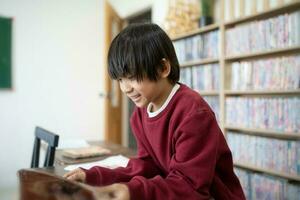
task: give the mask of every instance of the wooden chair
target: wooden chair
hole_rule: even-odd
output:
[[[41,169],[23,169],[18,171],[19,181],[19,190],[20,200],[81,200],[85,200],[108,199],[112,199],[106,194],[96,194],[96,187],[93,191],[93,187],[85,185],[85,184],[73,181],[71,181],[45,171],[38,171]]]
[[[46,130],[39,127],[36,127],[35,132],[35,138],[33,151],[31,164],[31,168],[35,168],[38,167],[39,163],[40,148],[41,140],[45,141],[48,145],[46,152],[45,160],[44,163],[44,167],[49,167],[53,166],[55,155],[55,150],[58,145],[59,137],[59,136]]]

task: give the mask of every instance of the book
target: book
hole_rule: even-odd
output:
[[[225,41],[226,41],[225,48],[225,54],[229,56],[252,53],[269,50],[285,48],[298,46],[300,43],[300,11],[296,11],[291,13],[287,13],[277,16],[262,20],[258,20],[249,22],[242,23],[235,26],[226,30],[225,35],[226,36]]]
[[[91,147],[75,148],[71,149],[67,149],[63,150],[62,155],[65,157],[75,159],[85,158],[92,157],[103,156],[108,155],[112,152],[110,150],[99,146],[89,146]]]
[[[186,38],[177,40],[173,42],[177,57],[180,64],[187,62],[211,58],[218,58],[219,54],[219,30],[215,30],[205,33],[197,34],[193,36]]]
[[[300,75],[299,77],[300,69],[300,55],[294,55],[290,56],[285,56],[270,58],[259,59],[251,61],[247,61],[235,62],[231,63],[231,83],[230,89],[233,90],[291,90],[296,90],[300,88]]]
[[[239,179],[247,200],[248,199],[281,199],[294,200],[298,200],[300,195],[300,185],[296,183],[291,183],[286,180],[281,178],[273,177],[262,174],[257,173],[239,168],[234,168],[234,171]]]
[[[76,164],[72,165],[69,165],[63,169],[67,170],[65,171],[70,171],[79,168],[89,169],[93,167],[94,166],[99,166],[111,169],[114,169],[120,167],[126,167],[129,161],[129,158],[124,156],[120,154],[121,155],[110,156],[102,160],[92,162]]]
[[[300,98],[296,96],[291,96],[289,97],[227,97],[225,102],[226,106],[226,124],[248,128],[252,128],[273,130],[281,132],[284,134],[288,132],[299,134],[300,126],[299,118],[300,112]]]
[[[288,140],[276,139],[258,136],[248,135],[243,134],[243,133],[231,131],[227,133],[227,141],[230,148],[232,152],[234,162],[243,163],[261,168],[298,176],[300,175],[299,165],[298,160],[299,154],[298,150],[300,142],[296,140]]]

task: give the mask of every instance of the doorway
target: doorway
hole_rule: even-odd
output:
[[[127,130],[125,130],[125,137],[127,137],[125,140],[129,141],[128,142],[127,146],[130,148],[135,149],[137,148],[136,141],[130,126],[130,117],[134,109],[135,105],[128,97],[125,97],[125,109],[128,109],[124,112],[126,113],[125,119],[125,123],[129,125],[127,126],[125,126]],[[152,16],[152,12],[150,8],[146,10],[138,13],[125,19],[126,26],[127,25],[135,23],[149,23],[153,20],[151,20]]]

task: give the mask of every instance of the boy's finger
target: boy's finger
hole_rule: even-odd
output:
[[[63,175],[64,178],[66,178],[70,176],[76,172],[72,171],[70,172],[69,172]]]
[[[73,170],[63,175],[64,178],[66,178],[80,171],[79,167],[78,169]]]
[[[67,177],[68,180],[81,181],[82,180],[78,173],[76,173]]]

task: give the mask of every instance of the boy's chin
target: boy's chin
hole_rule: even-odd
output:
[[[135,105],[140,108],[144,108],[147,107],[148,104],[138,103],[134,102]]]
[[[136,102],[133,101],[136,106],[140,108],[144,108],[147,107],[149,103],[144,101]]]

